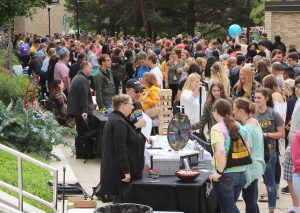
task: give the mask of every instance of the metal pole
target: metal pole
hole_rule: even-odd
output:
[[[248,15],[247,20],[247,44],[251,43],[250,42],[250,15],[251,11],[250,10],[250,0],[247,0],[247,11]]]
[[[18,181],[19,197],[18,201],[19,210],[23,212],[23,181],[22,164],[22,159],[19,155],[17,158],[18,162]]]
[[[48,33],[49,37],[51,37],[50,28],[50,22],[51,24],[50,19],[50,12],[51,8],[49,6],[48,9],[48,31],[49,35]]]
[[[79,41],[80,35],[79,28],[80,30],[79,23],[79,0],[77,0],[76,10],[77,16],[77,38]]]

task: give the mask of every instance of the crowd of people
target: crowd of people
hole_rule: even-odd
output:
[[[28,69],[29,75],[40,76],[42,98],[48,97],[52,105],[52,110],[59,121],[63,124],[68,115],[75,117],[77,134],[82,136],[86,129],[85,120],[89,118],[96,107],[101,111],[113,111],[103,133],[102,175],[103,193],[114,195],[116,201],[122,201],[121,191],[127,183],[136,178],[140,178],[143,166],[143,156],[144,143],[149,140],[140,134],[140,129],[146,125],[141,112],[147,113],[154,120],[158,119],[155,109],[158,104],[160,89],[172,89],[173,112],[177,112],[177,106],[183,106],[192,124],[192,129],[204,135],[204,127],[208,126],[208,137],[213,150],[213,172],[209,179],[213,182],[220,210],[225,213],[239,212],[235,204],[241,193],[246,205],[246,212],[259,213],[257,201],[268,202],[269,212],[275,212],[276,202],[279,197],[279,184],[281,177],[280,155],[284,154],[283,179],[287,181],[287,187],[280,190],[285,193],[290,193],[293,205],[289,212],[300,213],[300,100],[300,73],[299,54],[294,46],[287,48],[281,40],[280,36],[275,36],[273,43],[269,40],[266,33],[262,33],[262,40],[248,44],[246,37],[236,35],[235,39],[227,35],[223,43],[218,39],[209,42],[201,37],[201,32],[196,32],[194,37],[179,35],[171,39],[157,37],[153,43],[150,39],[136,38],[132,36],[116,37],[89,36],[87,42],[76,40],[67,35],[61,38],[51,39],[37,37],[33,38],[17,38],[15,43],[22,66]],[[252,163],[248,165],[242,165],[227,167],[231,141],[240,139],[244,141],[251,155]],[[258,192],[258,180],[262,176],[266,187],[266,193]],[[96,95],[96,102],[93,103],[92,94]]]

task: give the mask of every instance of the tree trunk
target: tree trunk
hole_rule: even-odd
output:
[[[140,8],[141,15],[144,29],[146,37],[150,37],[149,34],[149,27],[148,22],[146,18],[145,11],[145,4],[144,0],[139,0]]]
[[[189,35],[194,35],[195,23],[195,4],[194,0],[188,0],[187,17],[188,21],[187,19],[187,31]]]

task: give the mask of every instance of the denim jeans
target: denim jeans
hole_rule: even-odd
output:
[[[300,174],[294,173],[293,176],[293,184],[295,192],[297,196],[298,200],[300,200]]]
[[[265,184],[267,189],[268,199],[268,205],[269,209],[275,209],[276,207],[277,192],[277,188],[275,178],[276,169],[277,159],[277,155],[278,154],[274,153],[273,154],[272,153],[268,162],[267,162],[265,171],[264,176]]]
[[[242,190],[242,195],[246,205],[246,213],[260,213],[257,201],[258,197],[258,181],[257,179],[253,181],[250,186],[249,186],[245,189]]]
[[[104,101],[103,105],[104,105],[106,109],[111,108],[112,108],[112,101]]]
[[[231,172],[229,173],[224,173],[218,182],[213,182],[214,191],[215,191],[218,203],[222,212],[223,213],[239,213],[239,211],[237,207],[236,206],[236,202],[240,194],[242,189],[246,182],[246,179],[245,172]]]

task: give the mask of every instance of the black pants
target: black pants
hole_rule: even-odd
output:
[[[28,66],[29,64],[30,59],[30,55],[25,55],[27,56],[21,56],[22,67],[24,68]]]
[[[172,91],[172,103],[173,103],[176,97],[178,89],[178,84],[169,84],[169,87]]]
[[[259,209],[257,202],[258,196],[258,181],[257,179],[253,181],[250,186],[249,186],[245,189],[242,190],[242,195],[246,205],[246,213],[258,213],[260,212]]]

